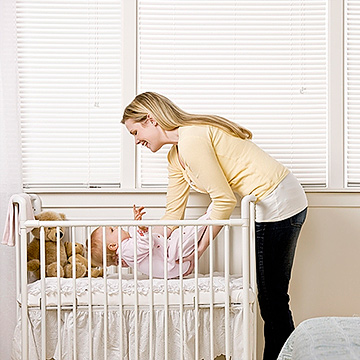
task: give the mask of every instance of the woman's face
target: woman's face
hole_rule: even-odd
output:
[[[153,152],[157,152],[165,143],[163,140],[163,132],[160,126],[149,116],[145,121],[141,122],[136,122],[131,119],[125,120],[125,125],[130,134],[134,136],[136,144],[140,144],[147,147]]]

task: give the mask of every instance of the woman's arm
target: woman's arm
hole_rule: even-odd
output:
[[[216,220],[225,220],[229,218],[235,207],[237,202],[235,195],[230,185],[231,179],[228,179],[229,174],[225,174],[220,162],[222,158],[217,154],[209,134],[204,131],[207,129],[200,129],[202,132],[197,133],[193,131],[192,133],[186,132],[186,137],[179,142],[179,150],[180,154],[190,171],[194,179],[209,195],[213,203],[211,215],[211,219]]]
[[[205,128],[196,130],[200,133],[193,132],[185,134],[187,135],[179,144],[179,148],[180,154],[199,183],[206,191],[210,196],[213,202],[210,219],[214,220],[224,220],[229,218],[233,210],[236,205],[237,201],[228,179],[221,166],[218,154],[216,152],[209,133]],[[200,258],[209,245],[210,241],[210,231],[208,226],[203,237],[199,242],[198,247],[198,254]],[[188,275],[193,271],[195,264],[195,252],[182,260],[186,261],[190,261],[190,266],[188,270],[184,275]],[[215,238],[223,226],[213,226],[213,238]]]
[[[166,210],[165,214],[162,218],[162,220],[180,220],[184,218],[185,211],[190,191],[190,186],[184,177],[180,164],[177,158],[177,152],[175,146],[169,151],[168,158],[168,176],[169,180],[168,184],[166,200]]]

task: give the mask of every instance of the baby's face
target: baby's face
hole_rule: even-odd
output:
[[[105,229],[105,235],[107,247],[107,266],[114,265],[119,265],[119,258],[117,250],[119,245],[119,229],[120,231],[120,241],[126,240],[130,237],[129,233],[118,227],[107,226]],[[103,228],[98,228],[97,231],[98,231],[97,236],[98,241],[102,242],[103,234]],[[122,267],[128,267],[128,266],[122,259]],[[99,266],[103,266],[100,263]],[[101,256],[102,259],[102,253]]]
[[[117,252],[117,245],[119,240],[118,238],[118,234],[119,228],[117,227],[111,227],[107,226],[109,227],[105,227],[105,231],[106,245],[107,249],[106,250],[107,254],[106,258],[107,266],[116,265],[120,264],[119,263],[119,258]],[[98,242],[102,242],[103,235],[104,233],[104,229],[100,228],[96,231],[98,231]],[[102,257],[102,250],[100,250],[101,254],[101,259]],[[100,267],[103,264],[99,264]]]
[[[105,229],[106,242],[107,244],[112,243],[118,243],[119,239],[118,237],[119,229],[120,228],[116,227],[107,226]],[[121,239],[120,240],[121,242]]]

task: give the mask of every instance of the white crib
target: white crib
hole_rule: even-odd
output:
[[[52,222],[26,219],[25,205],[21,197],[14,199],[14,205],[20,218],[20,236],[16,241],[17,263],[16,267],[19,320],[15,330],[12,359],[44,359],[140,359],[185,359],[189,360],[204,359],[213,359],[222,354],[228,359],[255,359],[256,338],[256,307],[255,262],[253,232],[253,196],[247,196],[241,202],[241,219],[232,219],[224,221],[196,220],[170,221],[78,221],[71,220]],[[216,239],[210,239],[210,247],[195,265],[194,273],[186,278],[180,274],[179,279],[167,279],[166,270],[164,279],[156,279],[151,275],[145,276],[137,272],[135,267],[133,271],[108,268],[103,277],[75,279],[75,271],[72,278],[45,277],[45,270],[41,267],[41,279],[29,284],[27,268],[27,245],[30,238],[27,232],[28,228],[65,227],[71,241],[84,243],[84,237],[89,240],[92,228],[109,225],[122,227],[133,226],[151,226],[224,225],[223,229]],[[40,249],[41,262],[45,262],[44,232],[41,230]],[[41,201],[38,196],[33,196],[35,212],[41,211]],[[242,245],[241,259],[232,251]],[[195,237],[195,252],[197,253],[197,241]]]

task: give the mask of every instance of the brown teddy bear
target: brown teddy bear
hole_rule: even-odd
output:
[[[76,274],[77,278],[81,277],[88,276],[88,262],[85,256],[85,249],[84,245],[76,242],[75,245],[75,252]],[[66,278],[71,278],[73,270],[73,260],[74,256],[72,256],[72,242],[65,242],[65,250],[68,257],[68,262],[64,268]],[[91,267],[91,276],[95,278],[96,277],[103,276],[103,270],[100,268]]]
[[[57,277],[57,227],[44,227],[45,239],[45,274],[49,277]],[[33,240],[28,244],[27,255],[28,264],[27,265],[28,271],[33,272],[36,279],[40,279],[40,228],[35,228],[32,230]],[[67,220],[64,214],[51,211],[45,211],[35,216],[35,219],[41,221],[58,221]],[[64,277],[64,267],[67,262],[67,257],[64,245],[60,240],[60,277]],[[59,240],[63,238],[65,233],[64,228],[60,227],[59,230]]]

